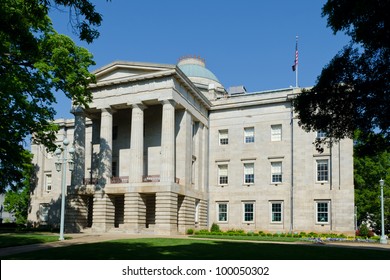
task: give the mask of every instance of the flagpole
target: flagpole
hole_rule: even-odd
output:
[[[298,68],[299,70],[298,61],[298,36],[296,36],[296,44],[295,59],[295,65],[296,81],[296,88],[298,88]]]

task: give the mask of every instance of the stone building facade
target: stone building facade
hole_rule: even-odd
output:
[[[206,68],[203,60],[195,57],[185,57],[176,65],[124,62],[115,62],[95,71],[97,83],[89,85],[94,97],[88,108],[73,107],[74,120],[56,120],[59,127],[58,146],[66,137],[75,149],[75,169],[66,176],[67,193],[65,227],[66,231],[92,231],[99,232],[116,231],[132,233],[170,234],[185,233],[187,229],[209,228],[212,223],[218,223],[222,229],[243,229],[248,231],[289,232],[308,231],[354,233],[354,198],[352,140],[346,140],[324,147],[324,152],[318,153],[313,144],[316,137],[324,137],[323,133],[307,133],[300,128],[293,112],[292,101],[301,90],[297,88],[248,93],[243,86],[226,90],[212,72]],[[56,156],[46,152],[43,146],[32,144],[37,173],[36,187],[32,192],[29,219],[37,224],[59,224],[61,174],[55,170]]]

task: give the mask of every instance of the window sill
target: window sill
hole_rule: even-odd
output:
[[[319,185],[329,185],[329,181],[316,181],[316,184]]]

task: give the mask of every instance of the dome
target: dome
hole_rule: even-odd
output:
[[[201,78],[214,81],[220,83],[217,77],[209,70],[205,67],[205,63],[203,59],[195,57],[186,57],[180,59],[178,65],[180,69],[187,77],[192,78]]]

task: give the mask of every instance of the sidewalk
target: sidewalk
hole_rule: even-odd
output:
[[[101,233],[97,234],[89,233],[78,233],[76,234],[66,234],[66,236],[72,238],[61,241],[37,244],[4,248],[0,248],[0,257],[16,254],[52,248],[69,246],[73,245],[94,243],[120,239],[152,238],[190,238],[185,235],[167,236],[145,235],[141,235],[118,233]],[[381,250],[390,250],[390,244],[369,243],[357,242],[330,242],[318,244],[319,243],[295,242],[291,243],[281,242],[242,240],[227,240],[221,239],[195,238],[192,240],[212,240],[219,241],[242,242],[271,243],[285,244],[294,245],[321,246],[348,247],[362,248],[366,249]]]

